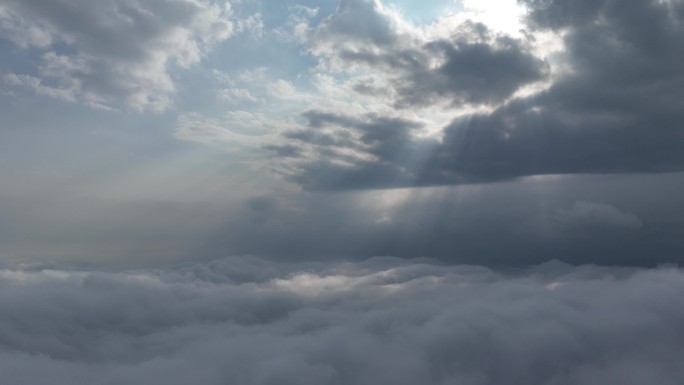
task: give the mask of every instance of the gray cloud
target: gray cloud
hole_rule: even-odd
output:
[[[563,31],[565,50],[559,59],[571,70],[558,76],[547,90],[524,98],[511,99],[491,112],[463,115],[444,128],[441,142],[426,147],[424,141],[408,138],[386,143],[384,162],[364,160],[343,167],[319,157],[307,164],[297,164],[291,179],[308,189],[337,190],[339,189],[458,184],[502,180],[537,174],[576,174],[576,173],[658,173],[680,171],[684,167],[683,132],[681,125],[684,73],[680,64],[684,58],[684,7],[680,1],[643,1],[625,6],[612,1],[565,2],[565,1],[531,1],[527,2],[531,9],[528,26],[532,34],[540,31]],[[464,102],[492,102],[508,97],[519,86],[539,78],[540,63],[525,53],[523,42],[499,37],[492,40],[477,41],[479,35],[488,33],[472,25],[469,33],[458,35],[453,42],[437,41],[428,44],[431,48],[417,56],[390,44],[377,55],[360,52],[342,54],[347,59],[406,70],[404,79],[413,79],[394,88],[398,91],[397,104],[412,100],[434,102],[434,97]],[[439,57],[439,52],[446,55],[448,61],[428,76],[421,65],[410,64],[416,59]],[[401,169],[399,177],[375,178],[388,170]],[[459,43],[458,36],[466,36],[475,42]],[[400,160],[410,158],[421,160],[408,165]],[[373,91],[361,84],[356,87],[365,92]],[[472,82],[472,87],[459,83]]]
[[[302,156],[299,147],[293,145],[287,144],[289,145],[267,145],[262,148],[264,149],[273,152],[274,156],[281,158],[290,158]]]
[[[600,225],[621,227],[630,228],[641,228],[643,224],[639,217],[631,213],[623,212],[613,206],[604,203],[586,202],[576,202],[568,209],[563,209],[558,211],[557,218],[562,222],[579,225]]]
[[[426,105],[438,102],[442,98],[451,98],[454,104],[466,103],[481,104],[496,104],[506,99],[523,85],[540,80],[544,73],[543,63],[529,54],[519,42],[510,38],[498,37],[492,43],[484,42],[479,43],[443,41],[429,43],[430,56],[445,55],[445,62],[435,69],[419,68],[409,74],[408,80],[399,91],[402,97],[399,101],[399,106]]]
[[[366,66],[390,75],[387,87],[396,94],[395,106],[403,108],[446,102],[450,104],[496,104],[506,99],[522,86],[544,78],[547,70],[545,63],[531,54],[525,41],[495,34],[482,24],[467,22],[452,29],[450,36],[425,38],[418,35],[377,2],[368,0],[346,0],[341,2],[336,12],[324,20],[313,30],[310,44],[313,51],[329,61],[332,66],[342,71],[351,66]],[[368,92],[361,83],[355,88],[362,93]]]
[[[423,125],[419,122],[398,118],[386,117],[374,114],[358,117],[318,111],[310,111],[302,115],[308,120],[308,127],[302,130],[286,132],[285,137],[310,150],[308,156],[302,155],[294,164],[296,172],[287,176],[291,180],[312,189],[345,189],[371,186],[404,185],[416,177],[414,168],[420,163],[427,152],[420,154],[414,153],[419,145],[429,150],[437,145],[436,140],[428,139],[414,141],[412,133]]]
[[[555,384],[642,383],[679,384],[684,376],[679,360],[684,340],[681,330],[684,314],[681,310],[682,270],[671,268],[644,270],[570,266],[554,263],[505,274],[479,267],[438,265],[430,261],[404,261],[388,258],[373,259],[359,264],[281,264],[253,258],[232,258],[209,263],[166,269],[115,272],[72,270],[36,266],[19,268],[7,266],[0,271],[0,365],[4,381],[19,385],[46,382],[57,385],[87,382],[92,384],[147,383],[183,384],[195,380],[207,385],[229,383],[254,384],[359,384],[382,383],[405,384]]]
[[[553,173],[660,172],[681,170],[684,163],[681,148],[681,86],[684,76],[678,63],[684,52],[684,31],[680,14],[670,9],[667,3],[652,1],[622,7],[609,2],[593,2],[589,9],[576,10],[584,17],[557,24],[557,28],[568,28],[565,38],[567,60],[574,72],[558,80],[549,90],[538,95],[511,103],[488,115],[480,115],[458,120],[445,129],[442,167],[459,173],[492,177]],[[547,13],[562,6],[562,2],[548,2],[550,10],[543,8],[532,12],[532,19],[538,23],[554,16]],[[643,22],[645,16],[651,22]]]
[[[395,44],[398,38],[397,25],[391,17],[381,12],[381,4],[374,0],[341,0],[334,14],[322,21],[315,32],[315,41],[319,44],[342,43],[342,42],[375,44],[381,46]]]

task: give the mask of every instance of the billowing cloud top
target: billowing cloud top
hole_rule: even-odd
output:
[[[678,384],[684,376],[681,366],[684,275],[679,269],[635,270],[587,266],[576,268],[555,262],[508,274],[471,266],[442,266],[430,261],[371,260],[361,264],[280,264],[253,258],[236,258],[170,269],[105,272],[32,267],[0,269],[0,309],[3,321],[0,330],[0,364],[4,382],[20,385],[50,382],[55,385],[79,383],[104,384],[185,384],[198,381],[204,384],[462,384],[466,385],[513,384]]]

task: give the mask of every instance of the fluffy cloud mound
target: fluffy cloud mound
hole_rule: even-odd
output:
[[[163,111],[171,104],[170,96],[176,89],[168,69],[172,65],[184,67],[197,63],[213,45],[230,37],[233,32],[229,3],[200,0],[161,0],[155,1],[117,0],[104,3],[78,0],[31,1],[1,0],[0,5],[0,35],[14,42],[18,48],[37,49],[41,56],[40,64],[34,73],[6,74],[4,79],[7,84],[24,86],[39,94],[70,101],[81,101],[95,108],[109,109],[121,102],[137,110]]]
[[[472,266],[440,266],[427,261],[403,261],[380,257],[358,264],[282,264],[254,258],[233,258],[209,263],[158,270],[112,272],[29,267],[0,269],[0,370],[3,382],[14,384],[108,384],[191,383],[214,384],[478,384],[680,384],[684,376],[680,361],[684,344],[683,270],[671,268],[648,270],[569,266],[554,262],[524,270],[503,273]]]

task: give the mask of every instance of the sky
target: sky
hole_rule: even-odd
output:
[[[682,355],[681,269],[684,247],[684,0],[129,0],[0,0],[0,288],[0,370],[17,385],[40,382],[112,384],[124,383],[359,384],[372,383],[497,384],[681,384],[684,376],[673,358]]]
[[[367,0],[290,2],[170,0],[149,1],[117,0],[102,4],[75,0],[43,1],[1,1],[0,6],[0,111],[3,118],[0,127],[0,237],[3,260],[67,262],[131,267],[247,254],[276,259],[362,259],[374,256],[427,257],[457,263],[522,266],[555,258],[566,262],[649,266],[681,260],[684,231],[680,187],[683,182],[682,83],[681,4],[677,1],[641,1],[629,5],[613,1],[373,1]]]

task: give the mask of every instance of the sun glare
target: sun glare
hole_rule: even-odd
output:
[[[515,36],[521,35],[521,31],[524,27],[522,20],[526,12],[526,8],[522,6],[515,0],[462,0],[461,4],[472,19],[483,23],[493,30]]]

